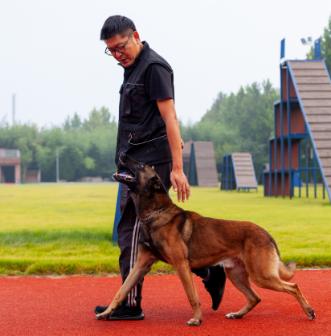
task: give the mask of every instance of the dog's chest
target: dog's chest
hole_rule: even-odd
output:
[[[153,240],[151,231],[150,226],[146,223],[142,223],[140,231],[139,242],[139,243],[143,245],[149,250],[160,260],[165,261],[164,257],[162,255],[159,250],[158,245],[157,247]]]

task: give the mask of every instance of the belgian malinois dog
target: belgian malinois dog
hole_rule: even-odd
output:
[[[120,160],[125,172],[113,174],[116,180],[129,186],[135,205],[137,214],[141,222],[141,236],[138,253],[137,261],[123,284],[106,310],[96,316],[99,320],[112,312],[126,297],[131,289],[150,269],[155,260],[162,260],[172,265],[178,274],[180,278],[193,311],[193,317],[186,323],[191,326],[199,326],[202,321],[202,314],[196,288],[192,276],[191,270],[222,263],[228,277],[236,288],[244,294],[247,299],[247,304],[237,312],[232,312],[225,315],[228,319],[237,319],[241,318],[256,306],[260,301],[259,297],[250,285],[250,280],[260,287],[291,294],[295,297],[310,320],[315,319],[315,313],[301,292],[297,284],[288,282],[293,277],[295,269],[295,263],[285,266],[280,259],[280,255],[275,241],[267,231],[255,224],[247,221],[240,221],[217,219],[204,217],[194,212],[184,210],[173,203],[156,172],[152,167],[135,161],[127,156],[121,155]]]

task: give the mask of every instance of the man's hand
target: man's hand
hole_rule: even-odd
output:
[[[177,196],[178,200],[184,202],[184,201],[189,199],[190,193],[190,187],[187,179],[183,171],[184,170],[175,170],[173,169],[170,175],[170,179],[175,192],[177,192]]]
[[[172,157],[172,171],[170,175],[170,179],[173,187],[177,195],[178,200],[183,202],[189,198],[190,193],[190,189],[188,181],[183,171],[183,167],[182,152],[184,145],[182,138],[181,140],[179,125],[177,118],[173,99],[166,99],[164,100],[158,100],[157,103],[161,116],[166,126],[167,135]]]

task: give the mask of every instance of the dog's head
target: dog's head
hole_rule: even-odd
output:
[[[126,184],[132,192],[138,194],[146,196],[151,196],[156,193],[166,193],[165,187],[164,187],[160,178],[154,169],[154,168],[146,164],[144,164],[133,159],[127,155],[122,153],[119,158],[119,171],[114,174],[113,177],[118,182]]]

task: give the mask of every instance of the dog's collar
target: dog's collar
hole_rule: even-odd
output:
[[[163,208],[160,208],[156,210],[155,210],[150,214],[144,217],[140,217],[140,219],[141,221],[147,223],[145,222],[149,222],[154,219],[154,217],[159,215],[159,214],[165,210],[165,208],[161,207]]]

